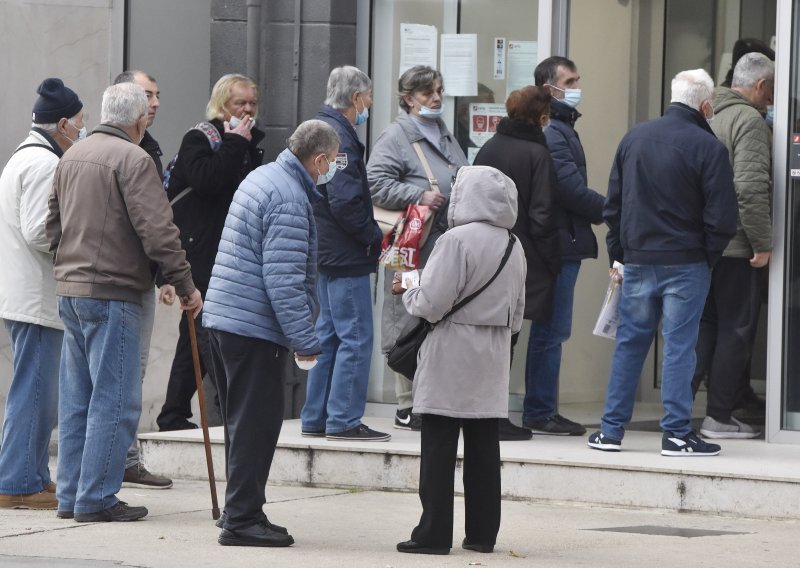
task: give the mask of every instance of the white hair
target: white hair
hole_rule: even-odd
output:
[[[712,98],[714,90],[714,84],[712,79],[708,73],[703,69],[695,69],[680,72],[672,79],[671,86],[671,102],[675,102],[684,104],[694,109],[699,110],[703,102]]]
[[[370,79],[364,72],[357,68],[352,66],[344,66],[333,69],[330,74],[327,85],[327,95],[324,103],[338,110],[342,110],[353,106],[352,99],[353,94],[357,92],[364,93],[372,88],[372,83]]]
[[[142,116],[146,116],[148,108],[147,97],[143,88],[135,83],[122,83],[108,86],[103,94],[101,113],[101,123],[127,127],[134,126]]]
[[[287,141],[287,146],[290,151],[302,161],[313,155],[321,153],[328,155],[338,148],[340,141],[336,132],[332,126],[318,119],[310,119],[300,124]]]
[[[57,123],[37,123],[33,122],[31,125],[32,128],[37,128],[49,134],[54,134],[57,129]]]
[[[735,66],[731,83],[731,88],[749,88],[754,87],[759,80],[764,79],[768,83],[774,82],[774,64],[766,55],[756,52],[751,52],[742,56]]]

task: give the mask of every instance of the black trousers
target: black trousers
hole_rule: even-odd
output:
[[[216,378],[224,429],[227,485],[224,508],[227,518],[225,529],[235,530],[268,520],[262,509],[266,501],[265,490],[283,419],[284,403],[284,383],[282,375],[288,353],[285,348],[271,342],[210,329],[211,364]]]
[[[459,431],[463,428],[464,438],[463,480],[465,504],[465,532],[467,540],[476,544],[494,545],[500,527],[501,507],[500,455],[498,432],[498,419],[461,419],[428,414],[422,414],[420,483],[419,492],[423,510],[418,526],[412,531],[411,540],[424,545],[437,548],[451,548],[453,537],[454,482]]]
[[[192,417],[191,402],[196,390],[196,386],[188,325],[185,313],[179,321],[179,334],[174,357],[168,381],[165,401],[156,421],[160,429],[169,429],[170,425],[187,421]],[[195,326],[197,335],[201,369],[201,375],[211,371],[207,363],[210,358],[207,332],[202,325],[202,314],[195,319]],[[212,385],[216,382],[211,375]]]
[[[761,300],[757,269],[750,266],[749,259],[722,257],[713,269],[710,289],[701,319],[696,349],[697,365],[693,380],[693,388],[695,393],[704,377],[708,377],[708,391],[707,414],[716,420],[729,421],[741,390],[749,383],[749,369],[758,323]]]

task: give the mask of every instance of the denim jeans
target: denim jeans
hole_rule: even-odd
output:
[[[0,493],[13,495],[36,493],[47,487],[51,480],[48,464],[50,438],[57,419],[58,401],[58,368],[63,336],[63,331],[35,324],[11,320],[3,320],[10,338],[13,356],[13,376],[6,402],[0,451]]]
[[[660,423],[662,430],[682,438],[691,431],[692,388],[691,384],[696,364],[695,346],[697,341],[700,318],[709,288],[711,273],[707,263],[663,266],[626,264],[619,308],[620,318],[603,416],[601,420],[601,431],[610,438],[623,439],[624,428],[632,416],[635,396],[645,358],[661,321],[663,338],[662,399],[665,414]]]
[[[116,494],[120,489],[124,472],[126,453],[134,437],[141,410],[141,373],[140,354],[141,307],[138,303],[70,297],[58,297],[59,313],[65,327],[60,372],[59,407],[59,440],[57,496],[60,510],[81,513],[96,512],[114,506],[118,501]]]
[[[154,325],[155,307],[156,302],[154,289],[152,288],[142,294],[142,310],[140,336],[140,353],[141,377],[143,382],[148,362],[150,343]],[[130,447],[127,452],[126,457],[125,469],[136,466],[140,461],[138,441],[135,435]]]
[[[373,340],[372,305],[369,275],[353,277],[334,277],[318,275],[317,292],[320,304],[320,314],[316,323],[316,333],[322,348],[317,364],[308,374],[306,401],[301,412],[302,430],[307,431],[325,431],[330,434],[342,432],[358,426],[364,414],[369,377]]]
[[[523,406],[523,421],[536,421],[545,420],[557,413],[558,386],[562,353],[562,344],[568,340],[571,334],[574,292],[581,261],[564,261],[556,281],[552,315],[548,322],[532,322],[529,338],[526,363],[526,391]]]

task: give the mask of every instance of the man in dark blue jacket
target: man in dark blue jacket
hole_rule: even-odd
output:
[[[335,166],[319,189],[324,198],[313,205],[318,231],[318,270],[317,293],[320,304],[320,312],[316,325],[316,331],[322,350],[316,366],[309,371],[306,400],[301,415],[302,436],[325,437],[330,440],[387,441],[390,435],[372,430],[361,422],[365,408],[373,343],[373,331],[370,274],[375,272],[383,234],[374,219],[364,160],[364,146],[359,140],[354,126],[366,122],[372,99],[372,83],[368,76],[355,67],[345,66],[334,69],[329,76],[326,99],[316,117],[332,126],[341,140]]]
[[[534,76],[536,86],[547,86],[552,96],[551,102],[550,125],[544,132],[556,170],[558,187],[556,208],[560,235],[561,267],[556,283],[551,317],[545,322],[533,322],[526,364],[526,392],[523,411],[523,425],[538,434],[563,435],[584,435],[585,427],[559,415],[557,406],[559,379],[563,343],[567,341],[571,334],[574,292],[581,261],[586,258],[597,258],[597,242],[591,226],[602,222],[603,196],[589,188],[584,150],[574,126],[581,114],[575,109],[581,99],[580,76],[574,63],[567,58],[554,56],[543,60],[535,69]]]
[[[713,117],[713,81],[703,69],[681,72],[671,81],[672,100],[663,117],[633,127],[620,143],[612,167],[603,215],[608,227],[607,243],[610,260],[624,263],[624,277],[619,305],[619,324],[601,429],[589,436],[588,446],[605,451],[620,451],[625,426],[631,418],[636,391],[642,368],[660,320],[664,342],[662,377],[662,456],[699,456],[719,454],[720,446],[702,441],[691,429],[692,379],[696,362],[695,348],[700,318],[711,281],[711,269],[736,232],[738,211],[732,171],[726,148],[714,135],[706,121]],[[611,276],[619,281],[621,275],[613,268]]]

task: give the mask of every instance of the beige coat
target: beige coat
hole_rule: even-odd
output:
[[[491,285],[468,304],[446,319],[441,318],[459,301],[481,288],[496,272],[508,244],[508,235],[517,217],[517,191],[512,180],[497,170],[486,165],[461,168],[451,194],[448,216],[449,230],[439,238],[429,258],[419,286],[408,290],[403,296],[405,307],[413,315],[437,324],[421,347],[414,385],[414,412],[462,418],[498,418],[507,416],[511,334],[520,331],[524,310],[526,263],[521,245],[516,241],[506,265]]]

